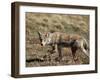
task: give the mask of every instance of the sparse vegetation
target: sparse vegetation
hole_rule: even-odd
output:
[[[43,32],[55,32],[55,31],[68,33],[69,34],[78,34],[84,37],[89,41],[89,33],[88,35],[89,29],[89,16],[85,15],[71,15],[67,14],[69,15],[59,14],[51,14],[47,13],[49,14],[43,13],[35,13],[27,12],[26,15],[26,67],[46,66],[50,66],[65,65],[82,64],[89,64],[89,58],[87,58],[84,54],[80,55],[79,53],[83,53],[81,51],[77,51],[76,57],[77,55],[78,59],[77,63],[76,63],[73,61],[71,52],[70,48],[64,48],[62,51],[63,55],[62,62],[60,62],[57,60],[58,54],[56,53],[52,53],[48,50],[51,50],[51,47],[49,46],[43,47],[38,43],[40,43],[38,34],[37,33],[38,31]]]

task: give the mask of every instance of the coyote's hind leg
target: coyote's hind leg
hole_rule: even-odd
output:
[[[77,47],[71,47],[72,54],[74,62],[75,60],[75,63],[78,59],[76,56]]]

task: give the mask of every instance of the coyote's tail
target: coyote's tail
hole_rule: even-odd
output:
[[[88,43],[86,39],[83,39],[83,45],[85,49],[85,50],[89,50],[89,48]]]
[[[88,54],[89,48],[89,46],[87,41],[84,37],[83,40],[83,46],[85,50],[85,54],[89,57],[89,52]]]

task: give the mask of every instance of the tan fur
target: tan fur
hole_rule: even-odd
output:
[[[53,48],[53,50],[57,50],[55,51],[59,53],[59,57],[63,57],[61,55],[61,47],[70,47],[72,52],[73,57],[74,59],[77,50],[80,49],[84,54],[85,52],[85,55],[89,56],[86,49],[85,50],[85,46],[89,46],[88,45],[85,38],[81,37],[80,35],[74,34],[68,34],[59,32],[55,32],[53,33],[47,32],[43,34],[43,33],[38,32],[39,36],[41,40],[41,44],[44,46],[47,45],[51,45]]]

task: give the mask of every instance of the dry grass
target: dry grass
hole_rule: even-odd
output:
[[[79,53],[83,53],[79,51],[78,50],[76,56],[77,54],[78,59],[77,63],[74,62],[72,58],[71,50],[68,48],[64,48],[62,51],[63,57],[61,62],[60,62],[57,60],[58,54],[56,53],[51,54],[51,52],[47,50],[49,50],[52,48],[49,46],[43,47],[38,43],[40,43],[38,33],[37,35],[37,31],[46,32],[55,31],[64,32],[70,34],[78,34],[84,37],[88,40],[90,39],[88,39],[89,35],[88,33],[89,27],[89,16],[81,15],[70,15],[54,14],[32,13],[28,13],[27,11],[26,16],[26,67],[43,66],[50,66],[65,65],[82,64],[88,64],[89,62],[89,58],[88,58],[84,55]]]

